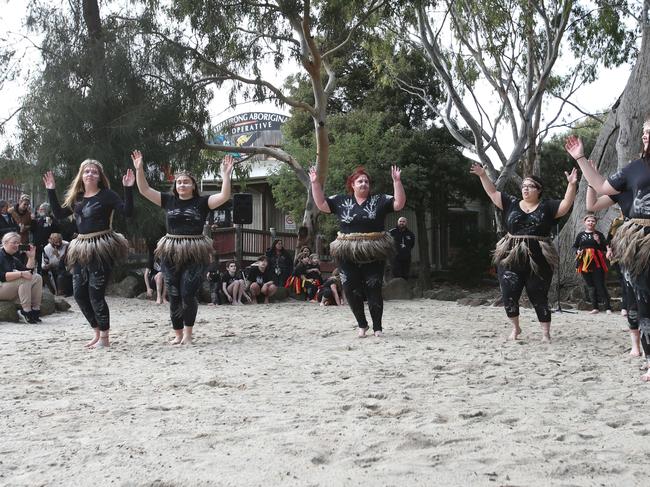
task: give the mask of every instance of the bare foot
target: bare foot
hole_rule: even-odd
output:
[[[163,304],[163,301],[158,299],[156,300],[156,304]]]
[[[192,335],[185,335],[180,342],[181,345],[192,345],[193,342]]]
[[[366,338],[366,332],[368,331],[368,327],[364,327],[366,328],[358,328],[358,338]]]
[[[84,347],[89,348],[93,347],[99,340],[99,336],[97,336],[95,337],[84,345]]]
[[[635,357],[639,357],[641,356],[641,352],[640,349],[636,348],[632,348],[629,354],[631,356]]]
[[[621,309],[621,316],[626,317],[627,317],[628,313],[626,309]]]
[[[264,302],[264,304],[269,304],[269,298],[267,297],[265,297]]]
[[[550,343],[551,341],[551,339],[550,334],[546,333],[543,333],[541,341],[543,343]]]
[[[108,348],[110,347],[109,338],[107,337],[100,337],[96,343],[89,347],[91,349],[97,349]]]
[[[599,312],[599,310],[597,309],[593,309],[588,313],[591,314],[598,314]]]
[[[647,373],[640,377],[641,380],[645,382],[650,382],[650,371],[647,372]]]
[[[612,310],[611,309],[607,309],[609,310],[606,310],[606,314],[610,315],[612,314]]]
[[[381,330],[377,330],[373,332],[374,336],[380,338],[384,336],[383,332]]]
[[[513,340],[511,341],[517,340],[522,331],[520,327],[518,326],[514,326],[512,331],[509,337],[508,336],[508,340]]]
[[[182,340],[182,336],[175,336],[168,344],[175,345],[181,344]]]

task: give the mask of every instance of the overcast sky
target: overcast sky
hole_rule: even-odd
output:
[[[598,80],[591,85],[583,88],[572,100],[585,111],[599,111],[610,107],[616,100],[622,91],[628,78],[631,67],[626,65],[612,70],[601,70]],[[0,0],[0,21],[5,30],[0,36],[7,38],[13,43],[21,57],[20,65],[24,75],[38,66],[38,51],[20,34],[22,30],[21,26],[25,11],[26,0]],[[261,109],[288,113],[288,108],[280,109],[271,104],[260,105],[251,103],[242,104],[233,109],[228,108],[228,89],[225,88],[215,94],[214,99],[209,108],[215,124],[234,114]],[[4,84],[0,98],[0,120],[4,120],[20,106],[20,97],[24,95],[26,86],[23,80]],[[289,69],[279,71],[270,66],[269,73],[264,73],[273,82],[281,86],[284,77],[290,73]],[[15,135],[10,124],[8,132],[4,137],[0,135],[0,145],[2,146]],[[566,121],[580,116],[575,112],[568,111],[565,116]],[[126,6],[130,0],[122,0]],[[505,150],[508,144],[503,144]]]

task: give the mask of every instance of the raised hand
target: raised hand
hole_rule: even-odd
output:
[[[47,171],[44,175],[42,179],[45,187],[47,189],[55,189],[55,180],[52,171]]]
[[[573,168],[571,172],[572,173],[569,173],[565,171],[565,175],[569,184],[576,184],[578,180],[578,173],[576,168]]]
[[[311,166],[313,167],[310,167],[308,172],[309,174],[310,182],[312,183],[317,182],[318,178],[318,176],[316,166]]]
[[[222,178],[224,178],[229,177],[232,173],[234,166],[235,160],[233,156],[229,154],[227,154],[224,158],[222,162],[221,169]]]
[[[142,169],[143,169],[143,158],[142,153],[138,150],[134,150],[131,155],[134,167],[136,171]]]
[[[130,187],[134,185],[135,181],[135,176],[134,172],[130,169],[128,169],[126,173],[123,177],[122,180],[123,186],[128,187]]]
[[[584,147],[581,139],[574,135],[570,135],[565,142],[565,150],[576,160],[584,156]]]
[[[486,172],[484,168],[481,164],[477,163],[473,163],[471,167],[470,168],[470,173],[475,175],[479,177],[482,177]]]
[[[396,182],[400,182],[401,180],[401,170],[398,166],[394,165],[392,166],[391,167],[391,176],[393,181]]]

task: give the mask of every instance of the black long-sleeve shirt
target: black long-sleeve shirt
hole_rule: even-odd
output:
[[[7,253],[4,248],[0,248],[0,282],[6,282],[6,273],[16,271],[23,271],[28,270],[26,266],[22,260],[15,254],[12,255]]]
[[[55,190],[48,190],[48,197],[53,213],[57,219],[64,219],[73,213],[79,234],[85,234],[108,230],[111,224],[111,216],[113,211],[117,211],[127,217],[133,216],[133,187],[124,187],[124,201],[113,191],[109,189],[102,189],[95,195],[87,198],[85,197],[75,203],[74,209],[67,208],[62,208],[59,203]]]

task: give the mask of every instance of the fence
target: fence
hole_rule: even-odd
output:
[[[0,200],[4,200],[8,202],[10,206],[16,204],[22,192],[20,188],[14,185],[4,183],[0,183]]]

